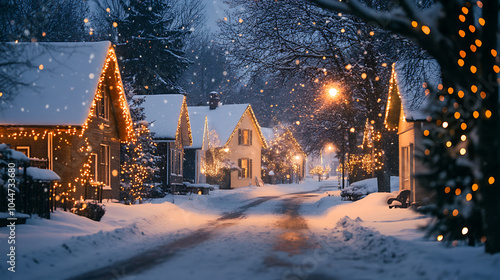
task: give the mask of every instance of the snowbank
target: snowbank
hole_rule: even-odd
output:
[[[63,279],[81,272],[95,268],[100,265],[106,265],[108,259],[119,260],[138,253],[157,244],[164,244],[167,238],[175,238],[179,234],[165,234],[197,227],[216,217],[210,215],[190,212],[168,202],[158,204],[146,204],[129,206],[115,203],[106,203],[106,212],[100,223],[65,211],[57,211],[52,214],[50,220],[38,218],[28,219],[26,225],[16,227],[16,252],[17,258],[16,273],[6,275],[13,278],[0,278],[5,279]],[[6,257],[4,253],[0,259],[0,269],[2,273],[6,271]],[[0,240],[7,240],[8,228],[0,228]],[[2,246],[2,251],[7,251],[5,242]],[[100,259],[100,263],[95,261],[96,257]],[[55,270],[58,274],[54,275]]]

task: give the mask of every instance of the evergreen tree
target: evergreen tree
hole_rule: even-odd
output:
[[[201,17],[199,1],[188,1],[191,8],[187,13],[180,10],[180,4],[175,1],[141,0],[133,0],[131,1],[120,1],[113,6],[115,10],[102,7],[108,12],[105,18],[113,29],[109,32],[101,31],[109,34],[114,33],[113,39],[116,43],[116,49],[120,62],[121,71],[124,81],[134,88],[137,94],[179,93],[184,92],[177,84],[178,79],[191,61],[185,57],[184,49],[186,42],[192,34]]]
[[[159,170],[158,165],[160,158],[157,154],[156,144],[152,141],[152,134],[149,129],[148,124],[145,120],[144,108],[140,106],[144,102],[144,98],[130,98],[129,105],[132,118],[134,122],[134,126],[136,137],[136,141],[132,141],[122,145],[121,154],[121,191],[120,200],[127,204],[133,204],[138,200],[140,203],[143,198],[148,198],[161,196],[161,193],[154,183],[158,182]]]

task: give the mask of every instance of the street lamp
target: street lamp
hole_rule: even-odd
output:
[[[333,98],[334,97],[338,94],[338,90],[337,89],[332,87],[332,88],[329,89],[328,92],[330,96],[331,97]]]
[[[342,137],[341,150],[340,148],[341,154],[341,160],[342,164],[341,168],[342,178],[342,189],[346,188],[345,187],[345,162],[346,164],[345,155],[345,142],[344,144],[345,138],[345,134],[346,132],[349,136],[349,130],[351,133],[355,132],[354,128],[351,128],[350,131],[347,127],[344,129],[342,129]],[[330,87],[328,90],[328,94],[331,98],[335,98],[338,96],[339,92],[336,87]],[[341,102],[342,106],[347,106],[347,101],[343,100],[339,102]]]

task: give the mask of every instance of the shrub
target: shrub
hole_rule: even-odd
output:
[[[91,202],[87,203],[83,202],[79,202],[73,210],[72,212],[78,215],[86,217],[95,221],[100,221],[102,217],[103,217],[105,213],[105,209],[104,205],[101,205],[95,202]]]

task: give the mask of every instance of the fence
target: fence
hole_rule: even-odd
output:
[[[17,167],[15,168],[16,192],[14,198],[16,212],[27,214],[35,214],[41,217],[49,219],[50,217],[50,213],[55,210],[57,201],[55,200],[57,189],[53,180],[42,180],[38,179],[34,176],[29,176],[27,172],[31,162],[10,160]],[[8,199],[7,190],[3,185],[0,189],[0,212],[7,212]],[[7,171],[8,167],[4,166],[1,172],[3,181],[7,183]]]

